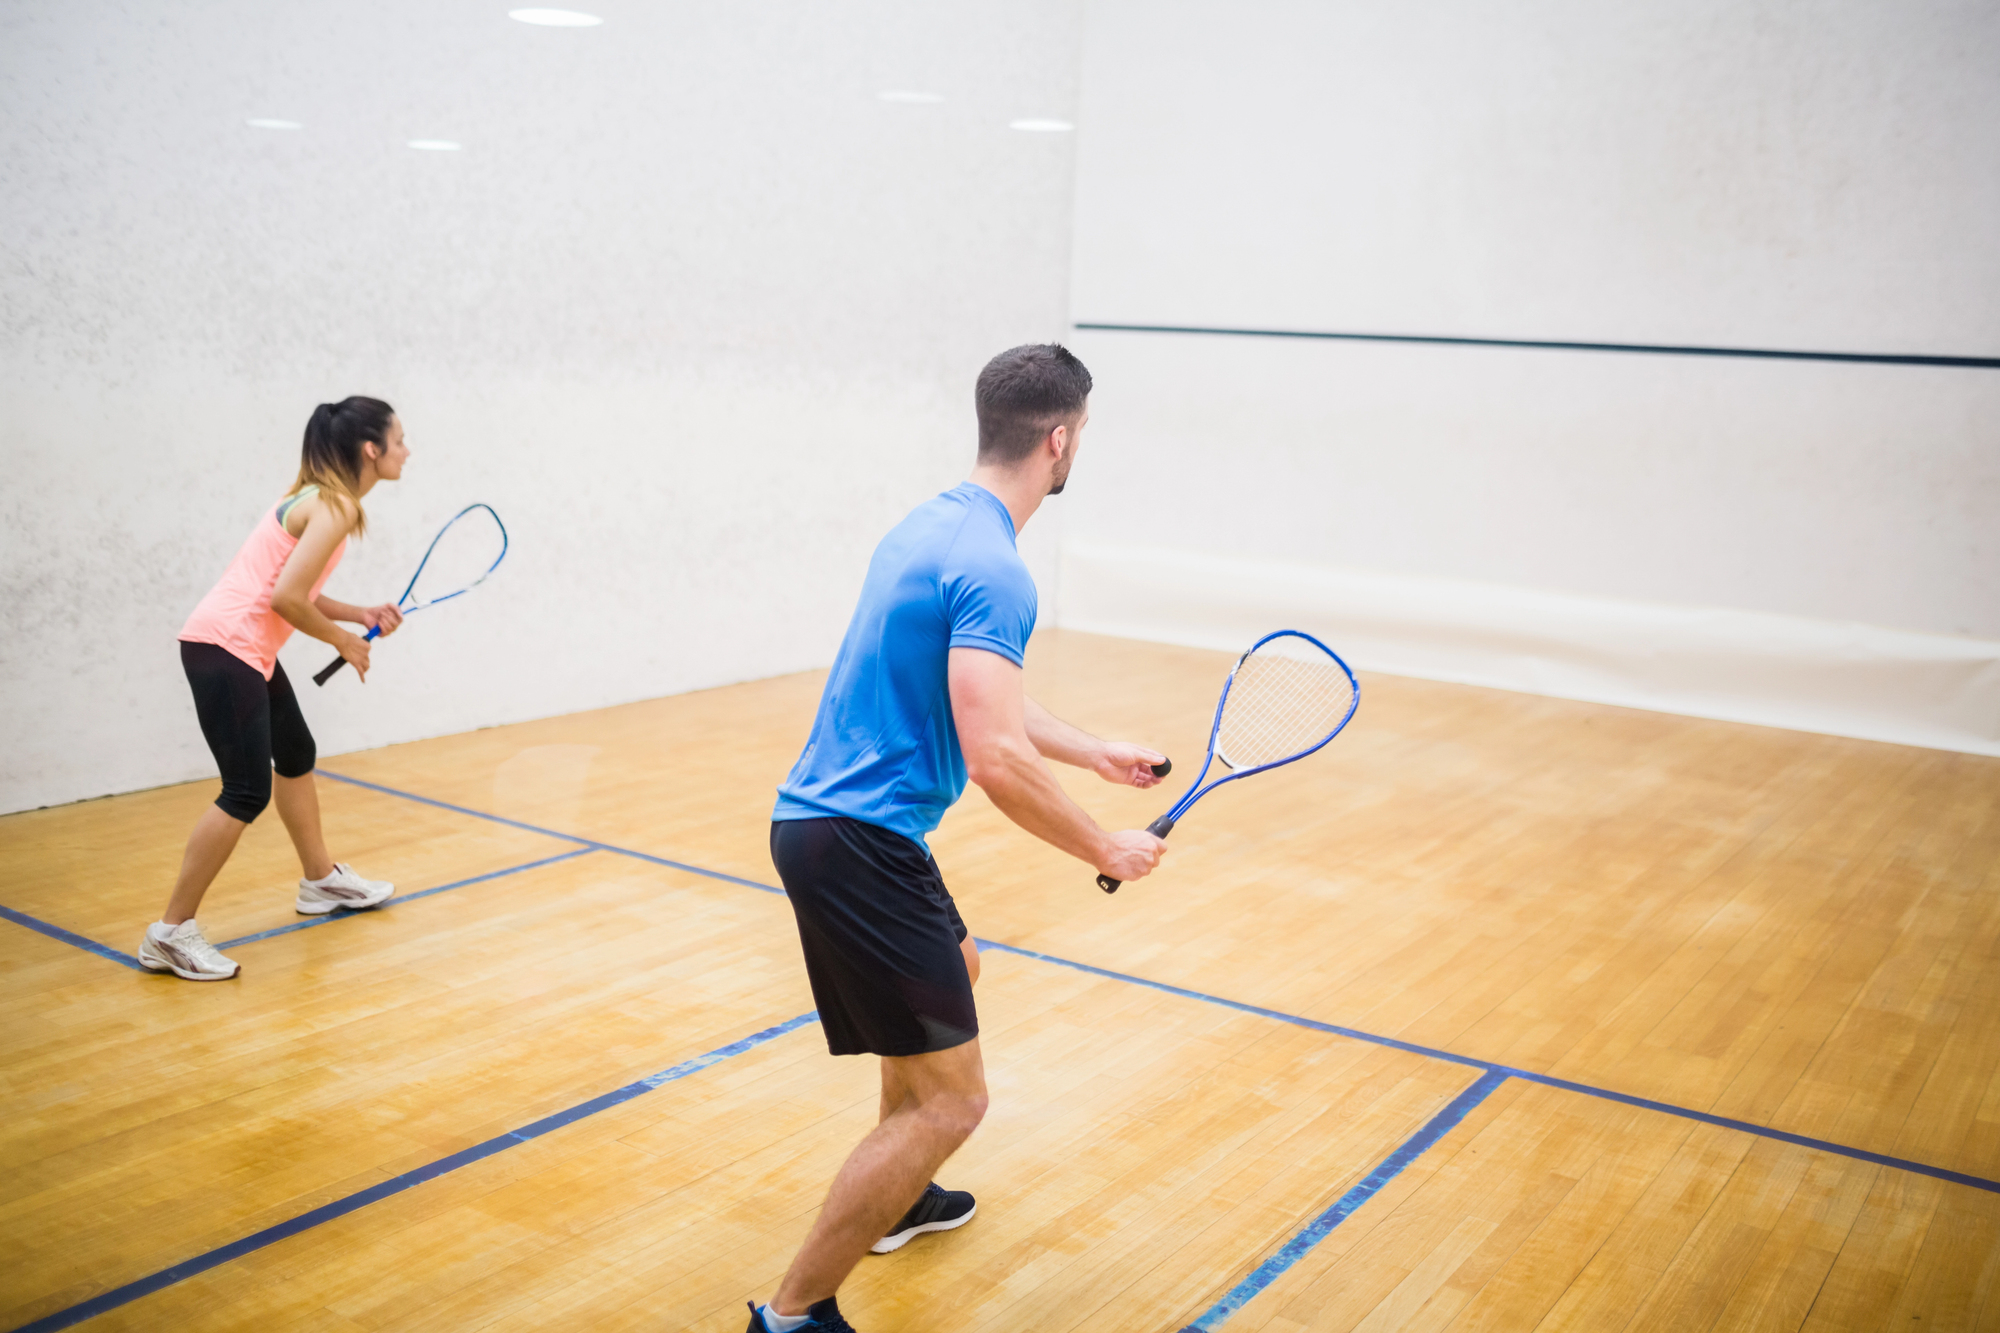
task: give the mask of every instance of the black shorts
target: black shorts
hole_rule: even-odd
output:
[[[960,946],[968,933],[933,859],[921,844],[878,826],[843,817],[773,822],[771,854],[797,918],[809,979],[831,1053],[911,1056],[958,1046],[978,1036],[971,982]]]
[[[216,644],[183,641],[179,643],[184,670],[194,697],[198,720],[222,776],[222,791],[214,803],[225,813],[245,823],[254,822],[271,798],[273,766],[282,777],[293,778],[312,772],[316,761],[316,747],[282,665],[277,663],[268,682],[259,670]]]

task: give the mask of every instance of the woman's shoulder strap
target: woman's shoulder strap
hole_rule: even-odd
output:
[[[282,527],[286,524],[290,512],[301,502],[316,495],[319,489],[318,485],[309,483],[281,500],[275,512],[276,519]]]

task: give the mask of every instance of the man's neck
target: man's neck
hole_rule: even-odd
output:
[[[993,493],[1009,511],[1017,536],[1037,510],[1047,494],[1048,483],[1029,467],[1006,468],[982,464],[976,466],[967,480]]]

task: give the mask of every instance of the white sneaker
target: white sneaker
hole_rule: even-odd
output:
[[[153,971],[169,970],[183,978],[196,981],[214,981],[232,978],[239,973],[239,965],[216,950],[207,940],[194,919],[190,918],[177,925],[164,940],[155,938],[150,930],[146,933],[137,955],[142,966]]]
[[[347,863],[335,863],[333,872],[322,880],[314,881],[301,878],[295,908],[299,914],[324,915],[337,909],[362,910],[378,906],[394,893],[394,885],[390,882],[369,880],[358,876]]]

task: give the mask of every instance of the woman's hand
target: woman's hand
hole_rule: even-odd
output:
[[[359,678],[364,682],[370,659],[370,645],[365,639],[351,633],[341,632],[340,638],[336,641],[335,645],[341,657],[354,668]]]
[[[383,604],[363,609],[361,623],[372,629],[377,630],[380,637],[386,637],[400,627],[404,617],[399,608],[392,604]]]

